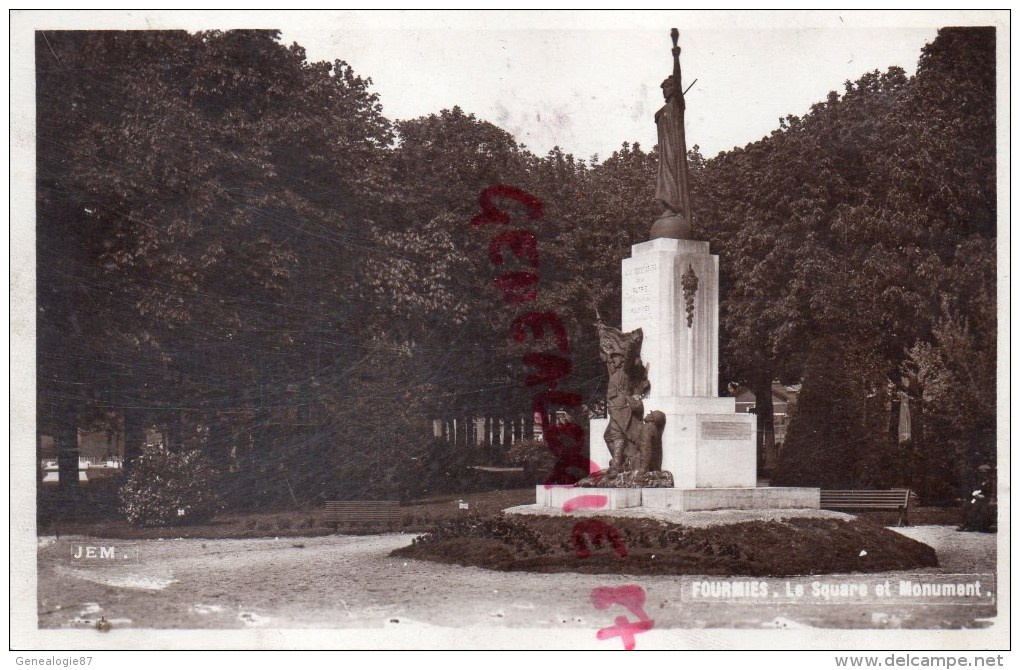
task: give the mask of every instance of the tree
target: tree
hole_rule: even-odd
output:
[[[932,341],[940,302],[947,296],[973,295],[994,285],[960,264],[959,248],[988,248],[975,241],[994,235],[994,32],[986,29],[945,29],[923,52],[916,77],[908,79],[900,69],[869,73],[846,86],[842,97],[834,92],[802,118],[787,117],[770,137],[707,161],[694,193],[703,226],[722,257],[722,360],[725,377],[756,389],[761,434],[768,435],[768,403],[773,379],[792,381],[801,375],[804,353],[828,337],[854,343],[878,356],[874,363],[892,383],[898,383],[900,366],[915,343]],[[970,301],[963,299],[959,314],[968,314]]]
[[[882,487],[889,485],[883,480],[884,471],[876,466],[874,454],[891,446],[888,433],[888,415],[885,409],[886,381],[873,353],[852,345],[848,347],[839,339],[827,338],[817,342],[806,362],[803,386],[772,483],[781,486],[807,486],[838,489]]]
[[[380,307],[380,329],[412,348],[418,386],[431,392],[423,398],[422,414],[463,425],[466,418],[489,417],[495,420],[520,416],[530,404],[519,379],[513,376],[514,356],[508,344],[507,330],[517,308],[505,306],[492,281],[500,270],[491,263],[488,247],[492,230],[475,228],[468,224],[479,208],[479,195],[490,186],[503,183],[526,189],[528,168],[533,159],[508,133],[455,108],[398,124],[399,144],[389,158],[395,186],[396,206],[380,223],[373,234],[388,253],[371,259],[367,274]],[[464,444],[465,434],[453,439]]]
[[[530,310],[555,313],[566,329],[572,374],[562,383],[594,405],[605,373],[597,360],[594,316],[619,323],[619,259],[646,236],[657,211],[652,195],[657,154],[627,143],[605,160],[579,160],[557,148],[537,157],[504,131],[457,108],[390,125],[369,85],[344,63],[308,63],[300,46],[283,47],[274,31],[38,33],[38,394],[41,430],[59,437],[62,483],[74,483],[76,428],[123,413],[130,448],[141,445],[143,427],[157,423],[173,449],[184,449],[203,426],[202,448],[241,485],[239,499],[273,489],[291,501],[325,495],[333,484],[320,476],[323,462],[346,486],[343,496],[394,489],[424,444],[422,418],[442,417],[466,450],[465,418],[506,419],[529,415],[534,391],[522,383],[534,370],[521,360],[537,343],[510,338],[509,325]],[[804,379],[798,449],[817,441],[827,419],[823,398],[838,397],[850,413],[836,422],[869,438],[852,446],[850,482],[913,477],[888,465],[900,457],[888,434],[891,389],[905,372],[925,382],[915,390],[924,444],[957,474],[920,473],[953,486],[990,453],[994,430],[995,178],[994,31],[947,28],[924,51],[914,78],[897,69],[867,73],[798,117],[787,116],[769,137],[707,160],[695,149],[689,154],[697,230],[721,256],[721,374],[756,391],[762,456],[769,456],[772,381]],[[531,265],[506,253],[498,266],[488,248],[495,229],[470,226],[481,192],[498,183],[523,189],[543,203],[543,218],[531,221],[513,201],[501,202],[535,237],[540,281],[534,302],[506,303],[493,283],[502,272]],[[834,341],[844,344],[836,392],[818,363]],[[977,409],[966,423],[948,409],[963,400]],[[957,351],[981,362],[969,369]]]
[[[364,246],[366,219],[386,196],[383,151],[393,136],[367,81],[354,75],[346,64],[307,64],[301,47],[283,47],[272,30],[200,33],[166,32],[38,33],[38,111],[39,395],[43,426],[69,436],[93,408],[124,410],[134,427],[142,420],[161,422],[175,447],[182,411],[248,422],[233,433],[259,432],[276,420],[296,388],[307,403],[315,402],[315,380],[332,376],[330,366],[310,371],[310,361],[341,360],[363,333],[351,326],[367,308],[365,296],[345,288],[358,285],[359,262],[349,251]],[[131,448],[137,448],[138,430],[130,428]]]
[[[911,390],[916,400],[913,422],[923,428],[923,439],[918,445],[918,471],[911,474],[922,496],[928,499],[943,501],[966,495],[979,479],[978,468],[983,465],[994,465],[996,461],[996,352],[994,334],[996,308],[987,291],[975,298],[969,309],[973,319],[962,317],[945,301],[934,330],[934,343],[919,342],[910,349],[903,367],[910,379],[915,380]]]

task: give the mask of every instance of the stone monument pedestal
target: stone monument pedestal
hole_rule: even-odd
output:
[[[631,508],[658,509],[669,509],[682,512],[705,511],[731,509],[820,509],[819,488],[787,487],[691,488],[687,489],[669,488],[587,488],[567,486],[552,486],[536,485],[536,506],[569,511],[594,511],[598,509],[613,510]],[[597,500],[591,496],[603,496]]]
[[[613,488],[536,487],[536,505],[568,511],[590,509],[599,501],[603,509],[644,508],[686,512],[731,509],[819,509],[819,489],[810,488],[757,487],[756,415],[735,413],[735,398],[718,397],[718,257],[710,254],[708,242],[659,238],[632,246],[632,257],[623,260],[622,331],[643,330],[641,353],[650,387],[643,403],[645,413],[656,410],[665,413],[666,420],[662,435],[662,469],[673,474],[674,488],[617,489]],[[611,455],[603,437],[610,419],[592,419],[589,428],[590,460],[600,469],[608,469]]]
[[[622,261],[622,331],[643,330],[641,358],[646,365],[650,389],[644,401],[644,412],[656,410],[665,413],[666,421],[662,436],[662,469],[672,473],[675,488],[755,488],[757,483],[756,416],[735,413],[735,398],[718,397],[718,256],[710,255],[708,242],[663,238],[658,238],[632,246],[632,256]],[[590,458],[602,469],[608,468],[610,453],[602,437],[608,420],[594,420],[590,423]]]

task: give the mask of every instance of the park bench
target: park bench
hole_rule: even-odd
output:
[[[872,490],[824,490],[820,490],[820,508],[834,510],[840,509],[863,510],[899,510],[899,526],[908,525],[908,509],[910,493],[910,489]]]
[[[327,520],[335,526],[363,523],[382,524],[389,526],[395,525],[400,521],[401,515],[398,501],[326,501]]]

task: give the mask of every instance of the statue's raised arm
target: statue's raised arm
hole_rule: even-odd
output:
[[[684,122],[685,107],[679,58],[681,50],[678,45],[679,31],[675,28],[671,30],[673,63],[673,73],[662,84],[665,105],[655,115],[658,136],[659,162],[655,198],[663,207],[663,212],[652,227],[650,238],[663,237],[685,239],[693,239],[693,224]]]

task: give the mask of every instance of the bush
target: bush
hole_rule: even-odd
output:
[[[421,446],[414,452],[415,458],[404,465],[394,475],[394,479],[400,482],[400,494],[402,499],[406,499],[448,493],[462,494],[480,490],[478,473],[468,467],[476,462],[477,454],[472,450],[457,446],[437,438]]]
[[[120,490],[120,510],[131,524],[138,526],[170,526],[191,524],[207,520],[222,508],[221,503],[215,490],[216,474],[207,458],[199,450],[175,452],[161,448],[141,455],[131,468],[127,481]]]
[[[555,457],[550,449],[549,444],[541,440],[525,439],[514,443],[509,450],[508,456],[511,464],[524,467],[525,471],[525,477],[529,480],[529,484],[538,483],[545,480],[552,471],[556,461]]]

